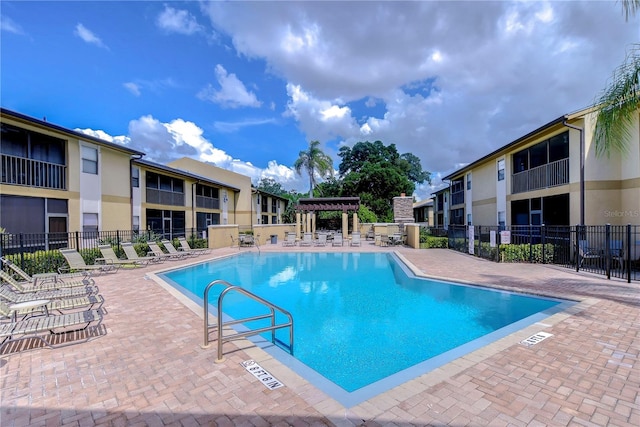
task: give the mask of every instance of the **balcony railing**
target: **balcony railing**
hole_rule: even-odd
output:
[[[177,206],[185,206],[185,200],[184,193],[179,193],[163,190],[154,189],[146,188],[146,202],[149,203],[166,205]]]
[[[464,191],[461,191],[453,193],[452,192],[451,199],[452,206],[462,204],[464,203]]]
[[[20,185],[34,187],[63,190],[67,190],[66,173],[67,166],[43,161],[3,154],[1,157],[1,166],[0,183],[5,184]]]
[[[511,175],[511,193],[513,194],[562,185],[569,183],[569,158],[556,161],[518,173]]]
[[[220,203],[218,198],[214,198],[202,196],[196,196],[196,207],[200,208],[211,209],[219,209],[220,207]]]

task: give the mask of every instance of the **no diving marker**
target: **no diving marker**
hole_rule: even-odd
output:
[[[546,332],[539,332],[521,341],[521,344],[523,344],[527,346],[531,346],[536,344],[554,335]]]
[[[249,372],[255,376],[263,385],[269,389],[275,389],[285,386],[280,381],[275,378],[267,371],[262,368],[258,363],[253,360],[248,360],[241,363],[244,368]]]

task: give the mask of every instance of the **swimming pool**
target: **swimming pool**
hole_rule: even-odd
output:
[[[302,371],[303,376],[348,406],[406,380],[409,376],[427,372],[437,363],[441,364],[487,344],[487,338],[494,340],[558,311],[563,305],[559,300],[535,297],[471,286],[442,282],[415,277],[395,255],[388,253],[259,253],[252,252],[167,272],[159,275],[201,305],[204,288],[213,280],[222,279],[245,288],[292,313],[295,321],[295,360],[273,346],[267,346],[270,352],[289,366]],[[256,314],[257,306],[243,297],[230,294],[225,300],[225,314],[233,318],[248,317]],[[288,330],[277,334],[282,341],[288,342]],[[214,289],[209,301],[215,303],[220,289]]]

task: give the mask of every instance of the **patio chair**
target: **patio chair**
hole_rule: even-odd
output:
[[[296,246],[296,234],[291,232],[288,232],[284,241],[283,242],[283,246]]]
[[[13,322],[0,323],[0,351],[8,344],[16,341],[28,339],[38,339],[50,348],[60,347],[80,342],[85,342],[95,336],[91,334],[84,335],[80,341],[76,335],[74,341],[58,340],[58,344],[49,338],[68,332],[85,330],[89,328],[97,328],[102,321],[102,313],[98,310],[88,310],[60,315],[47,315],[32,317],[26,320],[21,320]]]
[[[308,232],[306,232],[303,234],[303,238],[300,242],[300,246],[303,247],[303,246],[308,247],[312,246],[313,242],[313,237],[312,233]]]
[[[69,266],[68,268],[63,267],[59,268],[59,273],[74,271],[91,271],[99,274],[109,272],[113,273],[117,272],[121,265],[113,264],[101,264],[87,265],[81,255],[76,249],[67,248],[65,249],[59,249],[60,253],[64,256]]]
[[[255,245],[256,245],[256,240],[252,234],[239,234],[238,238],[239,242],[239,247],[251,247]]]
[[[162,239],[161,242],[169,254],[178,257],[193,257],[197,256],[197,254],[193,252],[186,252],[177,250],[173,245],[171,241],[167,239]]]
[[[178,240],[181,246],[182,250],[186,252],[193,251],[199,254],[208,254],[212,251],[211,250],[210,248],[191,248],[186,238],[182,237],[179,237]]]
[[[187,256],[185,254],[176,252],[176,254],[166,253],[161,249],[157,243],[153,241],[149,241],[148,244],[150,250],[149,254],[153,254],[153,256],[171,260],[178,260],[183,259]]]
[[[384,247],[389,246],[389,245],[391,242],[388,235],[386,234],[380,234],[379,237],[379,246]]]
[[[85,271],[73,273],[68,273],[62,274],[54,272],[42,273],[31,275],[7,258],[0,257],[0,262],[12,270],[14,273],[23,278],[23,281],[29,282],[35,286],[40,282],[42,283],[47,282],[62,282],[69,281],[65,283],[83,282],[86,284],[92,284],[95,282],[90,278],[91,272],[89,271]]]
[[[64,289],[33,292],[20,292],[12,288],[7,283],[2,283],[0,286],[0,299],[13,303],[17,303],[41,299],[45,299],[49,300],[58,299],[81,297],[98,294],[98,288],[92,284],[85,287],[68,288]]]
[[[152,256],[142,256],[144,257],[139,256],[132,242],[122,242],[121,246],[126,255],[127,259],[134,261],[144,261],[154,263],[160,263],[165,261],[165,257]]]
[[[325,233],[319,233],[315,243],[316,246],[322,246],[322,247],[326,246],[327,242],[327,234]]]
[[[343,238],[341,233],[335,233],[333,237],[332,246],[336,247],[337,246],[343,246]]]
[[[109,264],[119,265],[124,267],[129,266],[136,268],[137,267],[143,267],[147,265],[148,261],[125,259],[127,260],[119,259],[117,256],[111,245],[99,245],[98,247],[100,251],[104,258],[96,258],[96,262],[100,263]]]
[[[37,299],[20,302],[19,303],[7,302],[0,300],[0,323],[3,321],[2,316],[13,321],[23,320],[34,315],[48,315],[53,312],[60,314],[66,314],[80,309],[87,310],[95,309],[100,311],[104,302],[104,298],[100,295],[86,295],[88,296],[48,300],[50,299]]]
[[[602,254],[600,250],[593,248],[589,247],[589,244],[587,240],[580,240],[578,245],[579,257],[579,265],[581,268],[585,261],[589,262],[595,260],[598,264],[602,258]]]
[[[32,283],[23,281],[17,281],[10,275],[4,271],[0,270],[0,282],[5,282],[18,292],[23,293],[41,292],[44,291],[57,290],[71,288],[85,288],[93,283],[77,282],[50,282],[40,283],[36,285]]]
[[[351,239],[350,246],[361,246],[361,236],[359,232],[353,232],[351,236]]]

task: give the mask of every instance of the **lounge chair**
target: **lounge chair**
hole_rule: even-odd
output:
[[[175,260],[184,259],[186,255],[181,253],[174,254],[168,253],[163,252],[157,243],[152,241],[147,242],[150,250],[150,254],[157,257],[171,260]]]
[[[92,284],[85,287],[65,288],[67,289],[41,291],[35,292],[20,292],[3,283],[4,284],[0,284],[0,299],[14,303],[29,301],[37,299],[46,299],[48,300],[81,297],[98,294],[98,288]]]
[[[132,261],[138,261],[156,263],[164,262],[165,257],[150,256],[146,256],[140,257],[137,252],[134,246],[131,242],[122,242],[121,246],[127,258]]]
[[[239,243],[239,247],[251,247],[255,245],[256,241],[253,235],[249,234],[239,234],[238,239]]]
[[[602,258],[602,254],[600,250],[593,248],[589,247],[589,244],[587,240],[581,240],[578,242],[579,260],[579,265],[581,268],[585,261],[594,261],[598,264]]]
[[[303,234],[303,238],[300,242],[300,246],[302,247],[303,246],[307,247],[312,246],[313,242],[313,237],[312,233],[308,232],[306,232]]]
[[[182,250],[186,252],[193,251],[198,253],[199,254],[209,254],[212,250],[208,248],[191,248],[186,238],[182,237],[179,237],[178,240],[181,246]]]
[[[341,233],[335,233],[333,239],[332,246],[343,246],[343,238]]]
[[[93,309],[100,310],[104,302],[104,298],[100,295],[88,295],[86,296],[51,300],[47,299],[41,299],[27,300],[19,303],[0,301],[0,318],[5,317],[13,321],[24,320],[32,315],[41,314],[49,315],[49,313],[55,312],[59,314],[65,314],[79,309],[88,310]]]
[[[121,265],[113,264],[87,265],[79,252],[75,249],[68,248],[66,249],[59,249],[60,253],[64,256],[69,266],[68,268],[59,268],[60,273],[71,271],[89,271],[98,273],[117,272]]]
[[[289,232],[286,234],[286,238],[283,242],[283,246],[296,246],[296,234],[294,233]]]
[[[111,264],[123,266],[139,267],[143,267],[147,265],[149,261],[124,259],[119,259],[115,253],[111,245],[99,245],[98,247],[100,251],[104,258],[97,258],[95,262],[106,264]]]
[[[351,236],[351,240],[350,245],[353,246],[361,246],[361,236],[359,232],[353,232]]]
[[[18,292],[23,293],[41,292],[44,291],[57,290],[71,288],[85,288],[93,283],[89,282],[46,282],[35,285],[29,282],[15,280],[13,277],[4,271],[0,270],[0,282],[5,282]]]
[[[8,259],[0,256],[0,262],[12,270],[14,273],[23,278],[23,280],[32,284],[35,286],[39,283],[50,282],[65,282],[70,283],[79,282],[83,282],[87,284],[92,284],[94,281],[90,278],[91,272],[89,271],[62,274],[54,272],[34,274],[33,276],[29,274],[17,265]]]
[[[92,338],[93,334],[88,334],[81,340],[77,340],[69,341],[63,340],[58,344],[48,338],[67,332],[85,330],[88,328],[97,328],[102,321],[102,313],[98,310],[89,310],[59,315],[49,315],[32,317],[26,320],[11,322],[0,323],[0,351],[6,345],[12,342],[31,338],[38,339],[51,348],[60,347],[80,342],[85,342]]]
[[[178,250],[174,247],[172,242],[166,239],[162,239],[161,242],[169,254],[174,256],[177,257],[184,257],[182,258],[197,256],[197,254],[193,252],[188,252],[180,251]]]
[[[327,235],[324,233],[319,233],[318,236],[317,240],[315,241],[315,245],[318,246],[322,246],[322,247],[326,246],[327,242]]]

